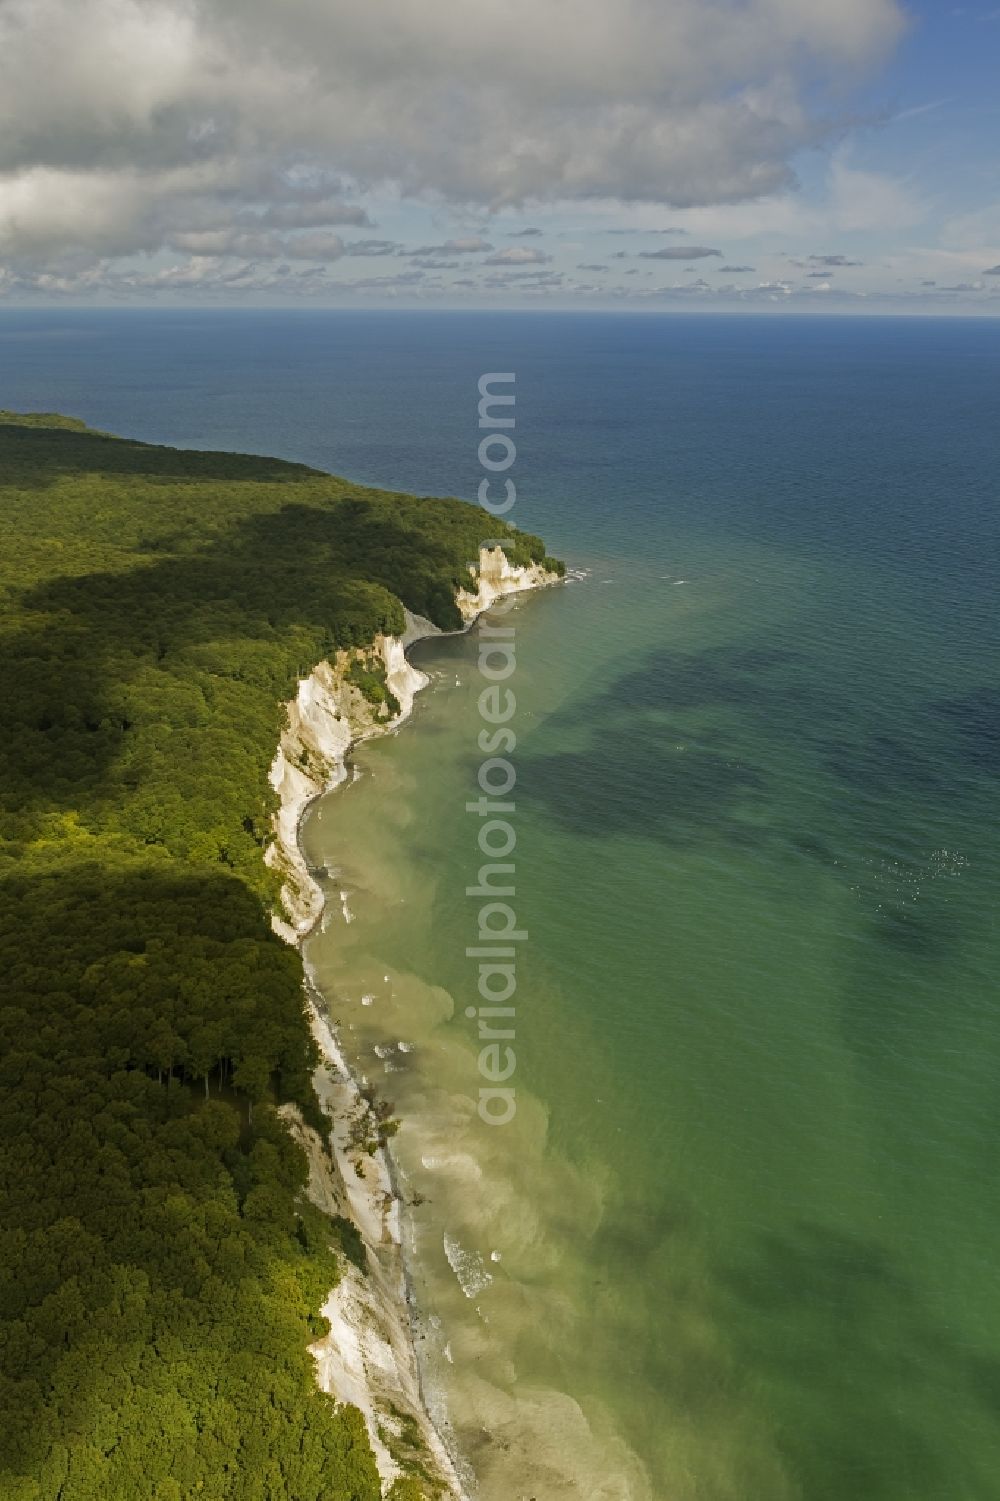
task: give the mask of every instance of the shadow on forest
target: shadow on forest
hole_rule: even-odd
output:
[[[445,625],[454,625],[453,583],[461,576],[468,547],[444,526],[440,539],[418,530],[411,506],[432,520],[436,503],[413,501],[395,508],[349,498],[325,508],[295,504],[241,521],[208,546],[190,554],[140,562],[127,572],[96,572],[48,581],[26,591],[19,603],[27,623],[0,636],[0,744],[0,770],[8,806],[29,818],[37,810],[83,806],[122,791],[109,784],[109,770],[136,735],[159,723],[192,735],[209,720],[214,680],[227,678],[265,689],[276,702],[288,697],[296,677],[342,646],[367,643],[375,632],[402,628],[397,594],[410,608]],[[479,526],[478,514],[470,510],[472,530]]]
[[[250,1100],[295,1099],[320,1123],[308,1083],[313,1059],[303,1022],[299,956],[270,934],[259,900],[236,878],[177,874],[178,867],[94,864],[43,875],[14,875],[0,883],[0,956],[7,997],[0,1015],[0,1196],[4,1205],[0,1263],[0,1471],[37,1473],[57,1442],[98,1442],[109,1420],[118,1435],[153,1417],[156,1445],[185,1442],[170,1426],[185,1407],[194,1415],[205,1402],[256,1403],[227,1372],[234,1345],[264,1353],[255,1373],[266,1421],[277,1429],[312,1382],[305,1346],[314,1333],[300,1305],[274,1297],[271,1276],[303,1275],[316,1309],[333,1275],[332,1263],[295,1228],[303,1224],[295,1199],[306,1171],[289,1137],[265,1109],[248,1118]]]
[[[16,428],[0,430],[3,502],[17,545],[4,572],[9,605],[0,642],[0,777],[5,803],[0,871],[0,1189],[0,1492],[85,1496],[230,1494],[233,1479],[307,1501],[334,1494],[378,1501],[379,1481],[360,1415],[319,1393],[307,1344],[326,1328],[316,1313],[336,1278],[335,1225],[303,1198],[306,1161],[268,1103],[295,1102],[313,1125],[324,1126],[310,1083],[315,1052],[303,1016],[301,957],[271,934],[264,903],[276,881],[264,868],[266,772],[294,680],[323,656],[403,624],[398,595],[422,614],[457,613],[451,594],[489,519],[474,508],[404,497],[345,498],[343,484],[267,460],[151,449],[93,435]],[[40,492],[66,473],[82,483],[54,488],[50,504]],[[307,477],[294,502],[287,481]]]
[[[44,489],[68,476],[93,475],[121,476],[178,482],[223,481],[230,483],[300,483],[311,471],[307,467],[264,456],[160,447],[87,430],[0,424],[0,463],[4,485],[26,490]]]

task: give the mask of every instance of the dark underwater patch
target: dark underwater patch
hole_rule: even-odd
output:
[[[939,700],[932,705],[933,711],[955,730],[961,753],[966,762],[976,769],[994,776],[1000,775],[1000,688],[986,686],[961,696]]]

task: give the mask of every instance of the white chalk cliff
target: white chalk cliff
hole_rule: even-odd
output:
[[[542,587],[557,581],[558,576],[545,570],[541,564],[536,563],[526,566],[512,565],[501,547],[481,550],[476,590],[459,590],[456,601],[464,618],[468,624],[504,596]]]
[[[279,910],[272,915],[272,926],[287,942],[298,943],[320,917],[324,895],[308,869],[298,843],[299,822],[306,807],[316,796],[335,787],[346,778],[346,757],[352,743],[394,727],[411,712],[414,695],[427,681],[406,659],[404,639],[378,636],[370,648],[339,652],[333,662],[323,661],[299,682],[296,698],[286,705],[287,723],[268,776],[280,802],[273,821],[274,839],[265,853],[266,862],[283,876]],[[354,662],[384,667],[387,688],[399,705],[399,713],[393,718],[386,705],[374,705],[347,676]],[[411,639],[426,633],[411,615],[406,623],[417,632]],[[433,631],[428,621],[421,625]]]
[[[282,1107],[290,1128],[306,1150],[310,1165],[309,1196],[326,1213],[348,1215],[360,1230],[369,1264],[365,1275],[349,1263],[322,1307],[331,1331],[313,1347],[319,1386],[339,1400],[356,1404],[364,1416],[383,1484],[387,1486],[402,1473],[392,1440],[401,1433],[400,1414],[413,1418],[421,1437],[423,1466],[434,1475],[445,1501],[464,1501],[465,1491],[450,1456],[424,1405],[412,1329],[398,1202],[388,1150],[380,1148],[372,1158],[358,1152],[356,1127],[368,1111],[317,992],[308,986],[307,1003],[313,1034],[324,1060],[314,1076],[315,1091],[332,1126],[329,1151],[316,1132],[305,1126],[294,1107]],[[280,802],[273,821],[274,839],[264,857],[283,877],[279,911],[271,915],[274,930],[289,943],[299,943],[322,914],[324,894],[308,869],[297,840],[306,805],[347,778],[346,757],[354,742],[393,730],[411,713],[415,694],[429,681],[405,657],[411,642],[441,632],[431,622],[408,612],[402,637],[378,636],[369,648],[339,652],[334,660],[321,662],[298,685],[297,697],[286,705],[287,723],[268,776]],[[480,550],[479,570],[470,567],[470,588],[460,590],[455,598],[467,627],[502,597],[558,582],[558,576],[537,565],[514,567],[500,548]],[[398,704],[398,714],[368,700],[348,675],[354,662],[384,668],[387,688]]]
[[[346,780],[346,756],[353,743],[397,728],[411,713],[415,695],[428,681],[406,658],[406,648],[415,641],[441,632],[428,620],[405,611],[406,626],[402,637],[377,636],[370,647],[339,652],[333,662],[321,662],[299,683],[296,698],[286,705],[287,723],[268,776],[280,802],[273,823],[275,837],[264,857],[284,877],[279,909],[271,918],[275,931],[290,943],[298,943],[319,919],[323,904],[322,891],[310,874],[298,843],[298,829],[304,809],[316,797]],[[481,549],[478,576],[470,565],[470,588],[457,591],[456,602],[467,626],[504,596],[535,589],[559,580],[539,565],[512,566],[501,548]],[[384,667],[387,687],[398,703],[400,711],[394,717],[372,704],[348,677],[353,661]]]

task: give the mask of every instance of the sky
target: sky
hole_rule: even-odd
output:
[[[927,0],[0,0],[0,305],[545,307],[782,312],[997,314],[1000,310],[1000,0],[958,5]]]

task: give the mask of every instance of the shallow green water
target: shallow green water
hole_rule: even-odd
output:
[[[428,1365],[485,1497],[820,1498],[989,1497],[1000,1473],[1000,1300],[990,1276],[1000,1218],[992,1188],[999,1038],[994,1012],[996,855],[975,718],[981,668],[964,623],[928,615],[920,589],[894,571],[855,561],[846,612],[841,561],[687,536],[672,567],[624,558],[588,559],[588,578],[517,606],[517,912],[530,934],[519,965],[515,1123],[491,1130],[476,1119],[475,970],[463,951],[473,939],[477,820],[463,811],[479,766],[476,634],[415,650],[433,683],[399,736],[360,752],[361,779],[323,802],[308,827],[309,851],[338,869],[326,924],[307,952],[343,1023],[351,1055],[405,1117],[398,1150],[412,1195]]]

